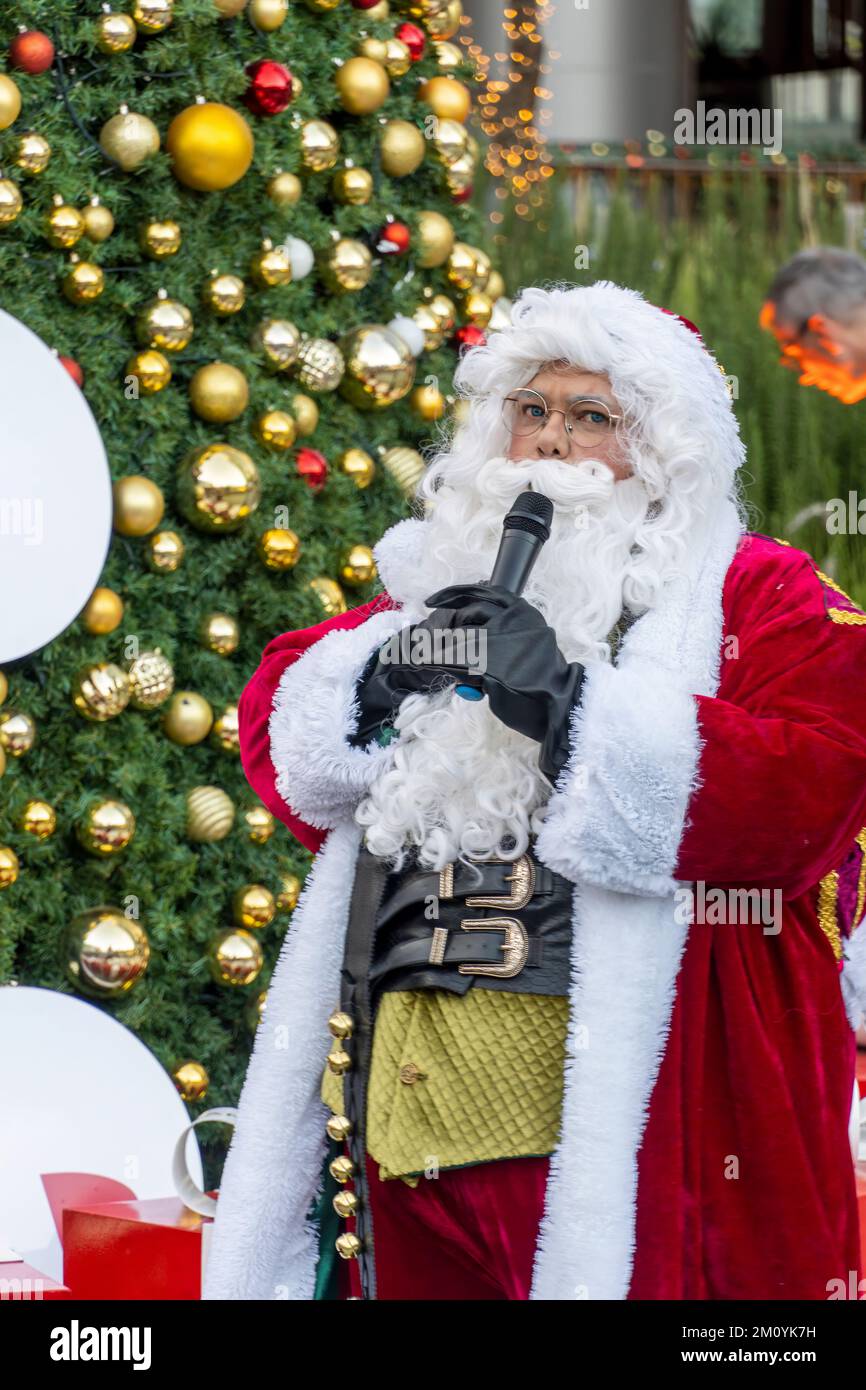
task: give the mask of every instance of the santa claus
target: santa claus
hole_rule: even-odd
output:
[[[744,453],[722,372],[693,327],[610,282],[586,287],[527,288],[514,303],[511,325],[461,357],[455,383],[471,405],[449,448],[435,455],[419,489],[419,514],[390,527],[374,549],[384,591],[364,606],[271,641],[240,702],[241,757],[252,787],[315,856],[271,980],[225,1165],[204,1288],[205,1298],[310,1299],[339,1293],[355,1297],[509,1299],[823,1299],[861,1270],[850,1130],[856,1027],[864,996],[866,875],[866,616],[800,549],[747,530],[737,480]],[[551,499],[553,520],[521,596],[489,582],[508,509],[526,489]],[[413,640],[458,629],[479,639],[477,662]]]

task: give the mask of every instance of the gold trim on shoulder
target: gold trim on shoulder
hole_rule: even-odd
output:
[[[839,870],[833,870],[820,880],[817,911],[819,924],[830,942],[835,957],[838,961],[842,956],[841,934],[837,914],[837,905],[839,878]]]
[[[866,624],[866,613],[858,610],[854,611],[834,607],[828,610],[828,614],[833,621],[841,625],[862,625]]]

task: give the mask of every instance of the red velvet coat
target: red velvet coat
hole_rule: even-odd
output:
[[[629,1297],[646,1299],[827,1298],[828,1280],[861,1274],[855,1185],[848,1134],[856,1045],[840,992],[841,948],[863,914],[866,886],[862,831],[866,821],[866,618],[803,551],[759,535],[744,536],[723,585],[724,655],[717,697],[696,696],[701,739],[700,786],[690,802],[675,875],[686,883],[783,890],[782,929],[770,936],[754,925],[704,925],[690,929],[679,974],[670,1030],[639,1154],[635,1263]],[[241,755],[247,777],[259,797],[310,851],[317,851],[327,833],[301,822],[276,792],[267,731],[274,693],[284,669],[328,630],[355,627],[393,600],[387,594],[311,628],[282,634],[269,642],[239,706]]]

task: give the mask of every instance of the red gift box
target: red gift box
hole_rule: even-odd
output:
[[[51,1299],[67,1299],[71,1297],[69,1288],[55,1280],[19,1257],[7,1258],[7,1253],[12,1256],[13,1252],[0,1252],[0,1302],[17,1301],[37,1301]]]
[[[126,1200],[64,1207],[63,1214],[63,1274],[72,1298],[90,1300],[200,1300],[203,1264],[208,1233],[214,1219],[194,1213],[177,1197],[141,1200]]]

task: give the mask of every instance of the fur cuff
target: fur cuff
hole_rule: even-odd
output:
[[[392,633],[401,629],[407,618],[401,611],[390,610],[373,615],[355,629],[335,630],[321,638],[284,671],[275,693],[269,725],[271,758],[276,774],[276,789],[291,810],[310,827],[329,830],[352,813],[374,779],[394,754],[385,746],[352,747],[347,740],[357,730],[360,711],[355,686],[370,656]]]
[[[661,897],[675,891],[677,881],[673,878],[688,804],[696,773],[700,745],[695,698],[670,683],[645,661],[634,661],[619,669],[602,662],[588,665],[580,704],[571,712],[570,758],[556,783],[537,842],[540,858],[570,879],[619,892]]]

